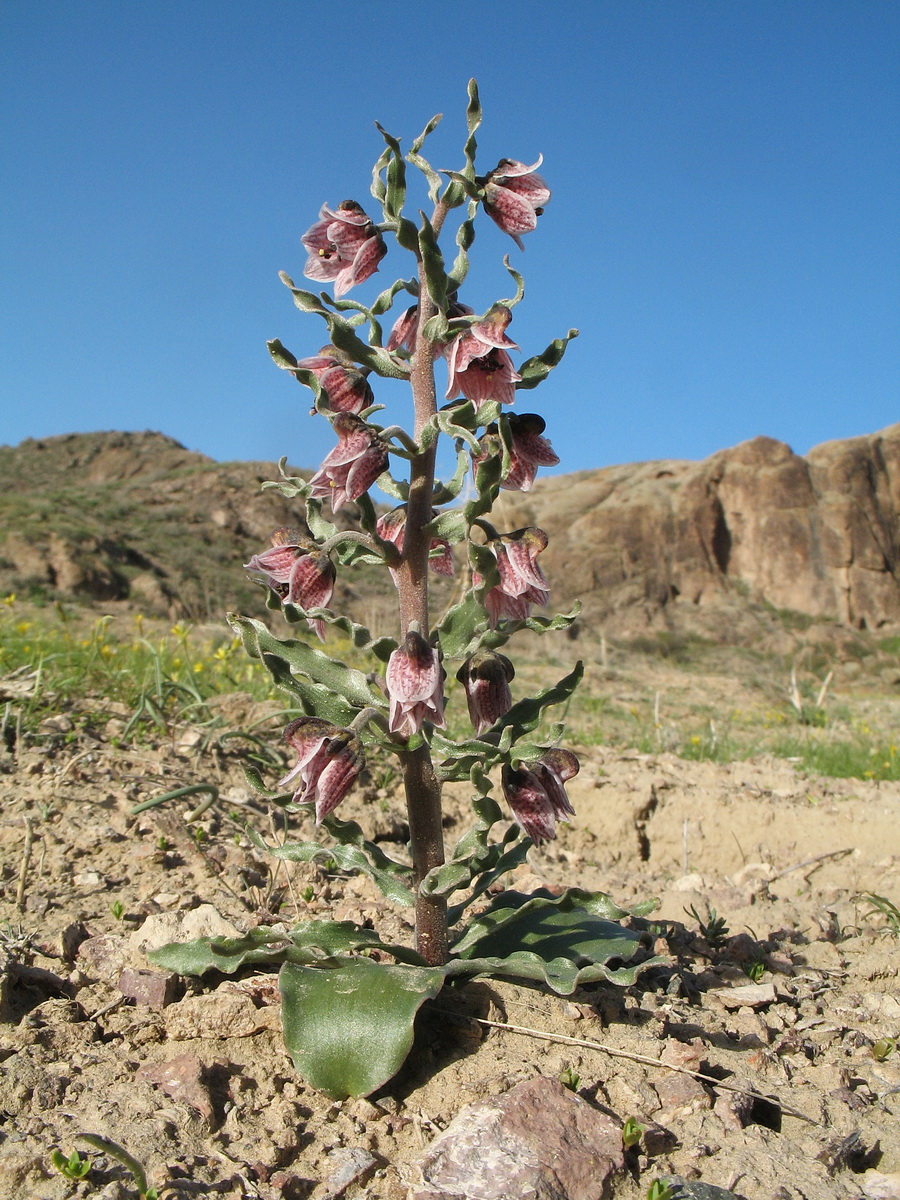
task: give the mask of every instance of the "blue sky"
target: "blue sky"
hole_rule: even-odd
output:
[[[446,115],[430,146],[432,161],[443,168],[460,165],[467,79],[477,76],[485,109],[478,165],[488,171],[503,155],[531,163],[541,151],[553,198],[523,254],[485,218],[476,243],[469,301],[478,310],[508,292],[503,253],[524,273],[527,290],[509,332],[529,355],[573,325],[582,333],[548,383],[516,404],[543,413],[563,472],[653,457],[697,458],[760,433],[780,438],[801,452],[824,440],[874,431],[899,419],[900,6],[887,1],[592,0],[500,6],[462,0],[443,6],[404,2],[123,2],[30,0],[0,7],[0,162],[0,442],[98,429],[158,429],[217,459],[276,459],[314,467],[334,442],[324,419],[307,417],[309,393],[271,364],[264,341],[277,336],[300,357],[326,340],[320,323],[297,312],[276,273],[283,268],[300,281],[305,254],[299,240],[323,204],[353,197],[366,204],[372,163],[382,149],[374,119],[408,143],[435,111]],[[367,301],[409,266],[396,254],[354,296]],[[376,382],[377,397],[401,420],[405,396]]]

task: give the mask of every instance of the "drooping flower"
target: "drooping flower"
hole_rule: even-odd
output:
[[[332,425],[339,438],[337,446],[326,456],[317,472],[310,480],[310,497],[318,499],[330,498],[332,512],[336,512],[347,502],[356,500],[367,491],[388,466],[389,454],[383,443],[364,421],[351,413],[341,412],[334,417]]]
[[[408,737],[418,732],[426,719],[441,728],[445,728],[443,691],[442,686],[443,672],[437,652],[419,633],[410,630],[402,643],[391,655],[387,665],[385,679],[390,702],[389,730]]]
[[[390,352],[403,348],[410,353],[414,352],[418,326],[418,304],[408,307],[396,320],[393,325],[385,348]]]
[[[418,328],[419,312],[418,305],[415,304],[406,309],[394,323],[386,345],[387,351],[395,351],[402,348],[412,354],[415,350]],[[450,319],[466,315],[472,315],[473,311],[469,306],[451,300],[445,315]],[[440,342],[432,342],[433,358],[445,351],[445,344]]]
[[[574,813],[563,784],[579,772],[580,765],[576,756],[570,751],[562,749],[548,749],[539,760],[516,767],[505,765],[502,774],[502,787],[515,819],[529,837],[538,845],[543,841],[555,839],[555,827],[558,820],[565,820]]]
[[[407,513],[407,505],[400,505],[377,519],[375,529],[377,536],[386,541],[391,542],[401,554],[404,548]],[[450,543],[442,539],[432,539],[430,546],[429,567],[438,574],[453,576],[455,568]],[[396,584],[397,581],[396,572],[394,568],[389,568]]]
[[[538,161],[529,167],[517,160],[501,159],[496,168],[484,178],[484,209],[503,232],[511,236],[520,249],[524,249],[519,235],[531,231],[536,227],[537,219],[550,199],[551,193],[542,177],[535,172],[543,161],[540,155]]]
[[[352,786],[365,764],[361,743],[355,734],[316,717],[304,716],[289,723],[284,732],[284,739],[298,754],[298,762],[278,783],[279,788],[297,784],[293,799],[294,803],[314,803],[317,825],[340,803]]]
[[[534,483],[538,466],[554,466],[560,462],[548,439],[542,436],[546,426],[544,419],[537,414],[509,414],[511,442],[510,448],[510,471],[500,486],[508,490],[530,491]]]
[[[547,534],[539,528],[529,527],[503,536],[488,544],[496,557],[500,583],[485,593],[483,601],[492,627],[496,627],[499,620],[504,617],[514,620],[523,620],[529,616],[532,604],[545,606],[549,598],[549,584],[537,562],[537,556],[548,544]],[[481,577],[473,571],[473,585],[478,586],[481,582]]]
[[[283,601],[304,609],[328,607],[332,598],[336,574],[334,566],[327,554],[319,553],[314,546],[300,537],[297,531],[282,527],[273,532],[271,548],[253,557],[243,568],[248,571],[264,575],[269,586]],[[308,618],[307,623],[321,640],[325,641],[325,629],[323,620]]]
[[[387,250],[381,234],[358,203],[350,200],[341,203],[335,212],[323,204],[318,220],[300,239],[309,253],[303,274],[318,282],[335,282],[334,296],[340,298],[355,285],[364,281],[377,271],[379,262]]]
[[[508,490],[530,491],[534,484],[538,467],[556,465],[560,460],[553,450],[549,440],[541,436],[546,426],[544,419],[537,414],[530,413],[518,414],[510,413],[507,417],[509,424],[509,442],[508,446],[510,461],[508,473],[500,482],[501,487]],[[480,443],[480,452],[473,456],[473,468],[476,468],[490,457],[504,453],[501,434],[497,423],[492,423],[486,429]]]
[[[330,409],[335,412],[348,412],[357,414],[374,403],[374,396],[365,373],[345,363],[331,351],[333,347],[324,347],[318,355],[298,360],[297,366],[313,373],[326,397]]]
[[[478,737],[511,709],[512,701],[509,684],[516,674],[510,659],[493,651],[481,651],[469,657],[457,673],[457,678],[464,686],[470,719]]]
[[[448,385],[445,398],[452,399],[460,392],[475,404],[481,404],[488,400],[512,404],[515,397],[515,383],[522,378],[515,370],[507,350],[520,348],[504,333],[513,316],[506,306],[497,304],[493,306],[484,319],[456,337],[444,350],[448,363]]]

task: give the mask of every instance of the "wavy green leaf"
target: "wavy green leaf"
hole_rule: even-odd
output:
[[[248,833],[258,848],[278,859],[295,862],[309,862],[321,858],[333,858],[341,870],[366,874],[373,880],[385,896],[404,907],[412,906],[416,899],[411,886],[413,875],[411,868],[390,858],[374,843],[367,841],[360,826],[354,821],[342,821],[331,814],[323,820],[323,825],[335,839],[336,845],[326,847],[316,842],[288,843],[281,845],[270,845],[257,833]]]
[[[616,921],[628,914],[603,893],[569,889],[557,898],[544,889],[529,896],[510,891],[499,894],[488,910],[474,917],[453,947],[454,956],[448,975],[466,975],[466,962],[476,974],[501,974],[544,981],[559,994],[569,995],[580,985],[605,979],[623,985],[633,983],[638,972],[661,960],[646,958],[647,935],[625,928]]]
[[[421,220],[418,236],[421,259],[428,292],[436,307],[445,314],[448,306],[448,296],[447,279],[444,261],[433,226],[425,214],[420,213]]]
[[[515,385],[516,389],[530,389],[535,387],[545,379],[553,368],[557,366],[565,354],[569,341],[578,336],[578,330],[570,329],[564,339],[555,339],[542,354],[532,357],[520,365],[519,372],[522,378]]]
[[[302,676],[327,688],[359,708],[369,706],[384,707],[385,703],[381,695],[373,691],[363,673],[332,658],[304,642],[293,639],[281,641],[261,621],[229,613],[227,620],[231,627],[241,638],[247,652],[253,657],[275,656],[287,663],[293,676]]]

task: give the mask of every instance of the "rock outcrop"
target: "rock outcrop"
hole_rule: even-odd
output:
[[[580,597],[589,621],[615,632],[692,626],[725,637],[748,609],[747,599],[869,630],[900,624],[900,423],[870,436],[824,443],[802,458],[780,441],[761,436],[698,462],[661,460],[540,479],[530,494],[503,492],[495,523],[503,530],[537,524],[551,536],[542,558],[558,607]],[[28,440],[16,448],[0,447],[0,588],[37,587],[48,593],[104,601],[123,600],[172,615],[201,616],[259,599],[239,565],[266,545],[273,527],[302,524],[304,505],[258,485],[279,475],[274,464],[217,463],[156,433],[103,433]],[[338,585],[346,599],[352,586],[363,607],[389,601],[382,573],[341,572]],[[353,521],[350,510],[337,519],[342,526]]]
[[[782,442],[761,436],[698,462],[661,461],[619,466],[539,481],[531,494],[503,493],[503,528],[539,525],[551,536],[541,562],[553,583],[555,604],[580,596],[590,616],[633,627],[636,612],[651,627],[673,622],[690,607],[732,607],[745,596],[816,617],[828,617],[861,629],[900,624],[900,427],[899,423],[876,434],[822,444],[801,458]]]

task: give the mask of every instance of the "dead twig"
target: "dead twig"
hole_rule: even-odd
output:
[[[830,859],[842,857],[852,853],[852,848],[846,848],[844,849],[828,852],[809,858],[784,869],[773,876],[768,882],[773,882],[795,871],[800,870],[806,867],[817,865]]]
[[[25,830],[25,839],[16,895],[16,907],[19,912],[24,912],[27,875],[30,863],[34,838],[34,829],[32,819],[26,816],[24,820]]]
[[[773,1103],[773,1098],[758,1091],[727,1082],[683,1066],[666,1063],[662,1060],[612,1047],[591,1039],[580,1039],[477,1017],[466,1017],[483,1026],[499,1029],[547,1041],[600,1051],[608,1055],[659,1068],[689,1075],[716,1088],[738,1093],[769,1104]],[[777,1100],[778,1106],[782,1112],[814,1125],[819,1123],[804,1113]]]

